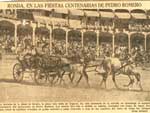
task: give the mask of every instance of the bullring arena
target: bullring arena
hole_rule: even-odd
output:
[[[0,70],[1,74],[0,79],[0,88],[2,92],[0,95],[2,102],[15,101],[19,102],[32,101],[138,101],[150,100],[149,74],[150,48],[150,10],[144,10],[138,9],[132,10],[118,9],[114,10],[106,9],[90,10],[86,9],[82,10],[78,9],[54,9],[44,10],[38,9],[10,10],[0,10],[0,43],[1,53]],[[108,58],[115,58],[124,63],[120,69],[119,67],[115,74],[120,74],[116,79],[117,85],[121,88],[116,88],[113,82],[111,73],[106,80],[107,87],[100,87],[100,83],[103,77],[101,70],[95,70],[100,67],[102,60]],[[131,76],[131,81],[130,81],[129,77],[121,73],[123,68],[125,73],[127,65],[129,66],[130,71],[135,73],[137,72],[141,74],[140,79],[142,90],[140,90],[136,83],[132,84],[132,88],[128,87],[122,87],[131,82],[136,81],[136,76]],[[82,72],[88,74],[88,85],[87,83],[87,79],[84,74],[82,78],[77,87],[76,84],[79,79]],[[43,61],[37,63],[37,53],[44,57],[39,60]],[[68,73],[74,73],[75,71],[74,80],[72,74],[71,77],[73,84],[70,81]],[[66,71],[63,77],[61,75],[64,70]],[[134,59],[129,64],[130,58]],[[29,59],[24,57],[26,55],[30,57]],[[129,59],[125,57],[129,54]],[[76,73],[83,68],[80,73]],[[47,79],[51,79],[49,84]],[[29,53],[33,53],[34,55],[29,55]],[[103,72],[108,71],[104,69]],[[127,74],[133,74],[132,72]],[[134,64],[134,66],[130,65]]]

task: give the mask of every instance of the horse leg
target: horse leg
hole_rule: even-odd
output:
[[[81,75],[75,86],[79,86],[78,85],[81,80],[83,76],[83,74],[79,74]]]
[[[59,71],[58,74],[58,80],[60,78],[59,84],[60,86],[62,82],[63,80],[63,82],[66,86],[65,81],[63,78],[63,77],[65,73],[65,71],[63,71],[62,75]]]
[[[103,78],[100,83],[100,84],[101,89],[104,81],[104,80]]]
[[[100,83],[100,87],[102,88],[103,82],[105,86],[103,87],[106,88],[106,86],[107,74],[105,73],[106,74],[102,74],[102,79]]]
[[[83,74],[86,80],[88,87],[90,87],[88,75],[84,69]]]
[[[62,74],[59,73],[60,76],[59,76],[61,80],[62,81],[63,81],[63,77],[65,73],[65,71],[63,71]]]
[[[127,85],[129,88],[129,90],[133,88],[134,80],[133,76],[132,75],[128,75],[128,76],[130,80],[129,84]]]
[[[133,76],[132,78],[129,74],[128,76],[130,80],[128,84],[126,85],[124,85],[124,87],[128,87],[134,83],[134,81]]]
[[[103,79],[104,83],[104,88],[106,89],[107,88],[106,83],[108,75],[106,74],[105,74]]]
[[[74,75],[71,71],[68,76],[70,80],[71,83],[73,83],[74,77]],[[72,78],[71,76],[72,74]]]
[[[142,92],[143,89],[141,83],[140,77],[141,79],[141,77],[139,73],[138,73],[134,75],[136,76],[135,77],[137,81],[137,84]]]
[[[117,89],[119,89],[119,88],[116,82],[115,75],[116,74],[112,74],[112,79],[114,84]]]

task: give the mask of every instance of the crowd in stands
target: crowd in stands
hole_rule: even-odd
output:
[[[13,52],[15,48],[14,47],[14,37],[11,36],[6,34],[1,34],[0,37],[0,48],[1,52],[4,51],[2,52],[8,53]]]
[[[115,45],[114,50],[114,56],[113,54],[113,50],[112,43],[100,43],[100,44],[97,48],[96,44],[97,43],[93,41],[89,42],[84,42],[83,46],[81,41],[69,41],[68,44],[67,49],[68,51],[66,53],[66,40],[64,40],[52,39],[52,49],[51,54],[53,55],[66,56],[66,55],[70,56],[74,56],[78,54],[81,57],[86,54],[87,55],[91,55],[95,57],[103,56],[107,56],[112,57],[112,56],[119,57],[126,56],[124,55],[128,54],[128,47],[125,45]],[[17,54],[21,53],[22,52],[26,49],[33,48],[32,37],[31,35],[26,35],[18,36],[17,47],[15,50],[14,39],[14,37],[5,34],[1,34],[0,37],[0,48],[1,52],[10,53],[15,53],[17,50]],[[49,49],[49,53],[50,53],[49,38],[46,37],[41,35],[36,35],[36,44],[34,48],[37,48],[42,51],[43,48],[46,47]],[[142,45],[139,45],[131,47],[131,55],[134,55],[137,51],[140,53],[145,52],[144,48]]]

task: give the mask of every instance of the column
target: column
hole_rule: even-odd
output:
[[[84,46],[84,32],[85,31],[81,30],[81,43],[82,49]]]
[[[16,19],[17,15],[17,9],[13,9],[13,15]]]
[[[3,9],[3,14],[6,15],[6,9]]]
[[[50,56],[52,53],[52,27],[50,27],[49,30],[49,42],[50,52]]]
[[[131,52],[131,35],[132,34],[128,33],[128,49],[129,55]]]
[[[99,56],[99,35],[100,37],[99,33],[100,35],[99,30],[95,33],[97,33],[97,46],[96,44],[97,48],[97,56]]]
[[[114,56],[115,48],[115,33],[113,33],[112,40],[112,47],[113,51],[112,56]]]
[[[68,55],[68,28],[66,31],[66,55]]]
[[[36,39],[35,34],[35,28],[37,27],[33,26],[32,37],[32,43],[35,47],[36,43]]]
[[[17,48],[17,43],[18,39],[17,36],[17,24],[15,24],[14,35],[14,39],[15,47],[15,51]]]
[[[147,36],[148,35],[144,34],[144,46],[145,52],[147,49]]]

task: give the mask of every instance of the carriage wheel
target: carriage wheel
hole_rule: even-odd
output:
[[[41,73],[40,69],[39,71],[38,69],[35,73],[34,78],[35,83],[39,85],[42,85],[46,83],[47,77],[45,73]]]
[[[13,77],[16,82],[21,82],[23,79],[23,68],[21,64],[20,63],[16,63],[13,68]]]
[[[115,78],[116,83],[117,87],[117,88],[122,89],[128,89],[129,87],[130,80],[128,76],[123,74],[118,74],[120,75],[116,75]]]

